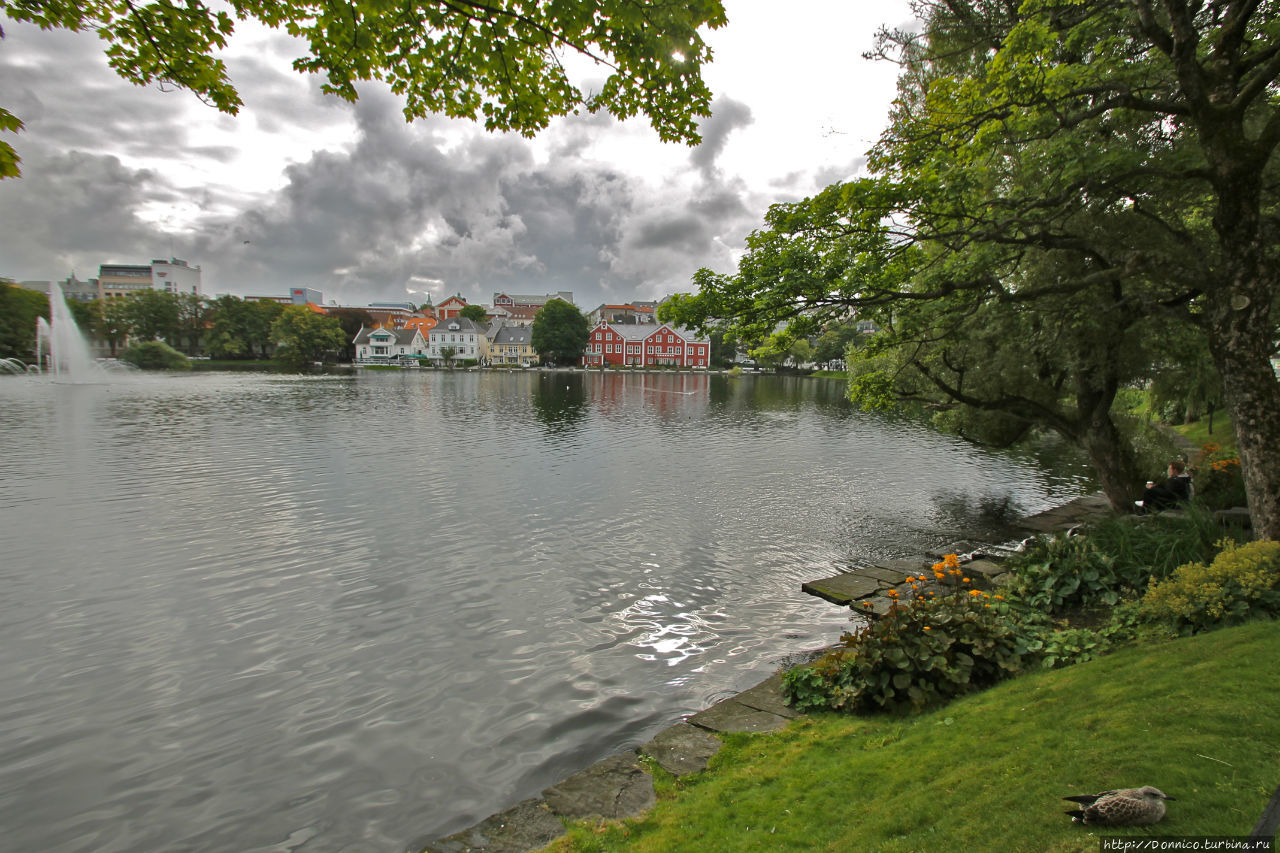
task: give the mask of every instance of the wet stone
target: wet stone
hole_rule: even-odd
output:
[[[637,815],[653,806],[656,800],[651,776],[641,767],[636,753],[630,752],[608,758],[543,791],[543,797],[553,813],[573,820],[594,816],[610,819],[619,819]]]
[[[881,586],[880,582],[874,578],[865,576],[861,573],[853,572],[802,584],[803,591],[839,605],[846,605],[855,600],[875,593]]]
[[[523,801],[507,810],[491,816],[473,827],[427,845],[424,853],[524,853],[541,848],[565,834],[565,828],[562,822],[550,812],[543,801],[535,798]]]
[[[785,726],[789,721],[786,717],[749,707],[733,700],[726,700],[690,717],[688,722],[693,725],[716,732],[768,732],[775,731]]]
[[[783,697],[782,686],[782,673],[778,672],[760,684],[734,697],[734,701],[747,707],[766,712],[790,719],[796,718],[800,716],[799,712],[787,705]]]
[[[722,746],[721,741],[705,730],[685,723],[681,723],[663,731],[641,748],[642,753],[651,757],[664,769],[676,776],[682,776],[703,771],[710,759]]]

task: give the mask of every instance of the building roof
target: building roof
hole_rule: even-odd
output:
[[[461,317],[455,317],[440,321],[437,325],[430,330],[432,334],[451,332],[472,332],[484,335],[484,329],[473,321],[467,318]],[[457,328],[453,328],[456,323]]]
[[[372,335],[376,332],[390,335],[398,345],[411,345],[418,334],[418,330],[414,328],[396,329],[377,327],[370,329],[362,327],[357,334],[352,343],[356,345],[369,343]]]
[[[494,344],[510,344],[531,345],[531,327],[523,326],[503,326],[496,331],[492,340]]]

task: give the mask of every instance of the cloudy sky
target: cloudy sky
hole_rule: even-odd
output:
[[[337,304],[434,300],[459,292],[471,302],[489,303],[494,292],[540,294],[569,290],[584,310],[605,302],[655,298],[691,288],[690,278],[700,266],[728,272],[770,203],[798,199],[861,170],[865,153],[882,130],[894,89],[894,67],[862,59],[879,27],[909,25],[907,0],[864,3],[845,0],[725,0],[730,25],[709,35],[716,61],[703,72],[716,97],[699,148],[661,143],[643,118],[621,124],[604,115],[559,119],[535,140],[489,133],[470,123],[435,118],[406,125],[394,96],[377,85],[364,86],[355,105],[320,95],[318,81],[289,68],[297,49],[281,34],[240,25],[225,58],[245,104],[238,116],[224,116],[186,92],[132,86],[109,71],[95,35],[43,31],[0,18],[0,104],[26,122],[24,132],[4,135],[22,157],[23,178],[0,181],[0,277],[23,279],[93,278],[101,263],[142,263],[172,255],[201,266],[206,294],[285,295],[291,286],[312,287]]]

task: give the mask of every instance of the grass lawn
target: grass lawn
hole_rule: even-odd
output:
[[[818,715],[798,720],[777,734],[731,735],[708,771],[679,781],[656,769],[659,804],[645,816],[625,823],[578,824],[549,851],[698,851],[885,851],[1016,851],[1097,853],[1101,835],[1149,837],[1248,835],[1280,781],[1280,680],[1275,677],[1275,661],[1280,659],[1280,622],[1264,621],[1189,638],[1123,649],[1096,661],[1023,676],[929,713],[907,718]],[[1153,784],[1176,798],[1163,822],[1154,827],[1100,830],[1070,823],[1066,795]]]
[[[1199,446],[1212,442],[1218,444],[1228,457],[1238,455],[1235,435],[1229,419],[1224,414],[1220,413],[1214,416],[1213,424],[1214,430],[1211,435],[1208,431],[1208,419],[1202,419],[1188,424],[1172,427]]]

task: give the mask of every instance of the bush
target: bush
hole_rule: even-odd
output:
[[[1208,565],[1198,562],[1179,566],[1167,580],[1153,580],[1142,602],[1142,609],[1149,618],[1165,623],[1180,633],[1196,633],[1262,616],[1273,617],[1280,615],[1280,543],[1268,540],[1239,545],[1230,540],[1222,540],[1222,551]]]
[[[190,359],[162,341],[154,340],[131,344],[120,355],[121,360],[143,369],[188,370],[191,366]]]
[[[847,712],[902,711],[940,704],[962,694],[994,684],[1023,668],[1026,651],[1019,626],[992,604],[990,595],[958,585],[955,591],[939,597],[919,596],[905,603],[893,602],[888,614],[857,633],[843,636],[842,647],[813,662],[790,670],[783,677],[784,696],[798,710],[828,709]],[[957,567],[953,554],[940,566]]]
[[[1223,533],[1222,526],[1212,514],[1194,503],[1177,512],[1169,512],[1143,516],[1117,516],[1090,526],[1086,535],[1101,550],[1115,560],[1118,574],[1132,581],[1136,579],[1140,588],[1144,588],[1150,577],[1165,578],[1181,565],[1189,562],[1210,560],[1219,550],[1218,543]]]
[[[1181,512],[1138,517],[1118,516],[1091,526],[1083,536],[1039,537],[1025,552],[1012,556],[1007,563],[1014,579],[1008,588],[1010,596],[1029,607],[1050,615],[1103,605],[1111,606],[1127,598],[1136,598],[1145,591],[1151,578],[1164,578],[1186,562],[1210,559],[1217,550],[1215,545],[1223,530],[1212,515],[1192,505]]]
[[[1244,482],[1238,457],[1222,450],[1216,443],[1207,443],[1202,446],[1202,458],[1193,478],[1196,499],[1210,509],[1222,509],[1247,505]]]
[[[1114,557],[1106,553],[1089,537],[1060,534],[1052,537],[1039,537],[1027,551],[1010,558],[1009,565],[1013,580],[1007,588],[1011,596],[1034,609],[1050,614],[1102,604],[1115,605],[1130,590],[1137,590],[1146,578],[1147,572],[1140,568],[1118,565]]]

